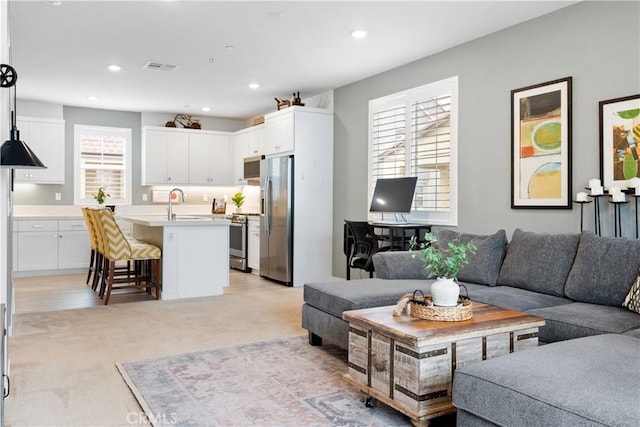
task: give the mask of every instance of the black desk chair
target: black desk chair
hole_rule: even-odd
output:
[[[347,258],[346,278],[350,281],[350,272],[351,268],[355,268],[362,269],[369,272],[369,277],[372,278],[375,270],[372,260],[372,256],[378,252],[389,250],[389,246],[381,247],[378,244],[378,240],[374,232],[374,227],[367,222],[361,221],[351,221],[345,220],[347,234],[352,240],[351,244],[345,247]]]

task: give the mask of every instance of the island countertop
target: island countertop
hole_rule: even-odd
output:
[[[125,215],[121,216],[117,215],[117,218],[135,224],[153,227],[176,226],[227,226],[231,224],[230,219],[220,218],[215,218],[203,216],[183,214],[177,216],[175,220],[168,220],[166,215]]]

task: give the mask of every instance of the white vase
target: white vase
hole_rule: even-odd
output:
[[[431,295],[435,306],[455,306],[458,304],[458,300],[460,289],[459,285],[455,283],[453,278],[437,278],[435,282],[431,286]]]

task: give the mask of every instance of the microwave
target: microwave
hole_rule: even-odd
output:
[[[260,179],[260,164],[262,157],[260,156],[256,156],[254,157],[249,157],[244,159],[244,179],[249,180]]]

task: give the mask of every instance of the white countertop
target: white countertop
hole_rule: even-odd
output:
[[[136,224],[153,227],[166,226],[228,226],[232,222],[228,219],[208,216],[200,216],[188,214],[178,214],[175,220],[169,221],[166,215],[127,215],[123,216],[117,215],[117,218],[126,221]]]
[[[14,205],[12,215],[14,220],[83,220],[83,216],[81,211],[80,206],[68,205]],[[127,205],[117,206],[115,214],[117,218],[124,217],[152,216],[157,218],[166,217],[167,205]],[[225,214],[211,214],[211,205],[191,205],[179,204],[173,206],[173,211],[179,216],[193,216],[225,219]]]

